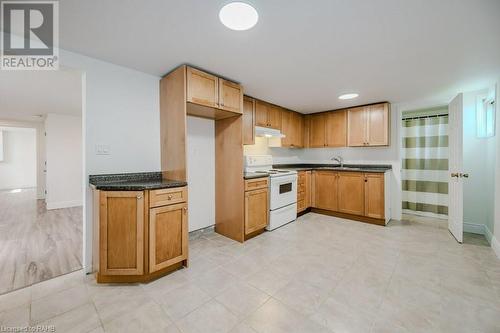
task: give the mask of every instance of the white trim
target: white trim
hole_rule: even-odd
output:
[[[80,200],[75,200],[71,201],[65,201],[48,203],[48,201],[46,204],[47,210],[57,209],[68,208],[73,207],[82,206],[82,201]]]
[[[477,234],[485,235],[485,225],[481,224],[477,224],[464,222],[463,224],[464,226],[464,232],[472,233]]]
[[[486,224],[485,226],[484,224],[484,234],[486,238],[490,245],[492,245],[492,241],[493,237],[494,237],[492,233]]]
[[[500,259],[500,243],[496,237],[494,235],[491,240],[491,246],[498,258]]]

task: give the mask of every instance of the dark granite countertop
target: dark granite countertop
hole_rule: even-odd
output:
[[[244,172],[244,179],[250,179],[261,178],[268,177],[269,175],[269,173],[265,172]]]
[[[186,186],[188,182],[164,179],[161,172],[146,172],[144,173],[135,173],[115,174],[93,175],[89,175],[89,183],[99,190],[114,191],[137,191],[159,189],[181,187]]]
[[[341,169],[339,164],[322,164],[304,163],[299,164],[277,164],[273,165],[273,168],[282,169],[292,169],[297,171],[320,170],[347,171],[345,172],[354,171],[376,173],[383,173],[387,171],[392,169],[392,165],[379,165],[375,164],[371,165],[363,164],[345,164]]]

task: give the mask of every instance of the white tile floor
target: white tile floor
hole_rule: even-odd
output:
[[[97,285],[92,277],[84,277],[81,271],[37,284],[31,287],[0,296],[0,326],[55,325],[57,332],[156,332],[213,333],[337,332],[500,332],[500,263],[490,248],[476,242],[460,245],[451,237],[443,223],[438,221],[423,221],[408,217],[402,222],[392,222],[386,228],[309,213],[296,222],[270,233],[266,233],[242,245],[210,232],[190,242],[191,266],[145,285]]]

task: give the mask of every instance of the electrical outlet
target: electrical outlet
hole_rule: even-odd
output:
[[[110,155],[110,146],[106,144],[96,144],[95,147],[95,151],[96,155]]]

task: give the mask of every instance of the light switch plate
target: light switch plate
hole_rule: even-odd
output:
[[[95,147],[95,151],[96,155],[110,155],[110,146],[106,144],[96,144]]]

